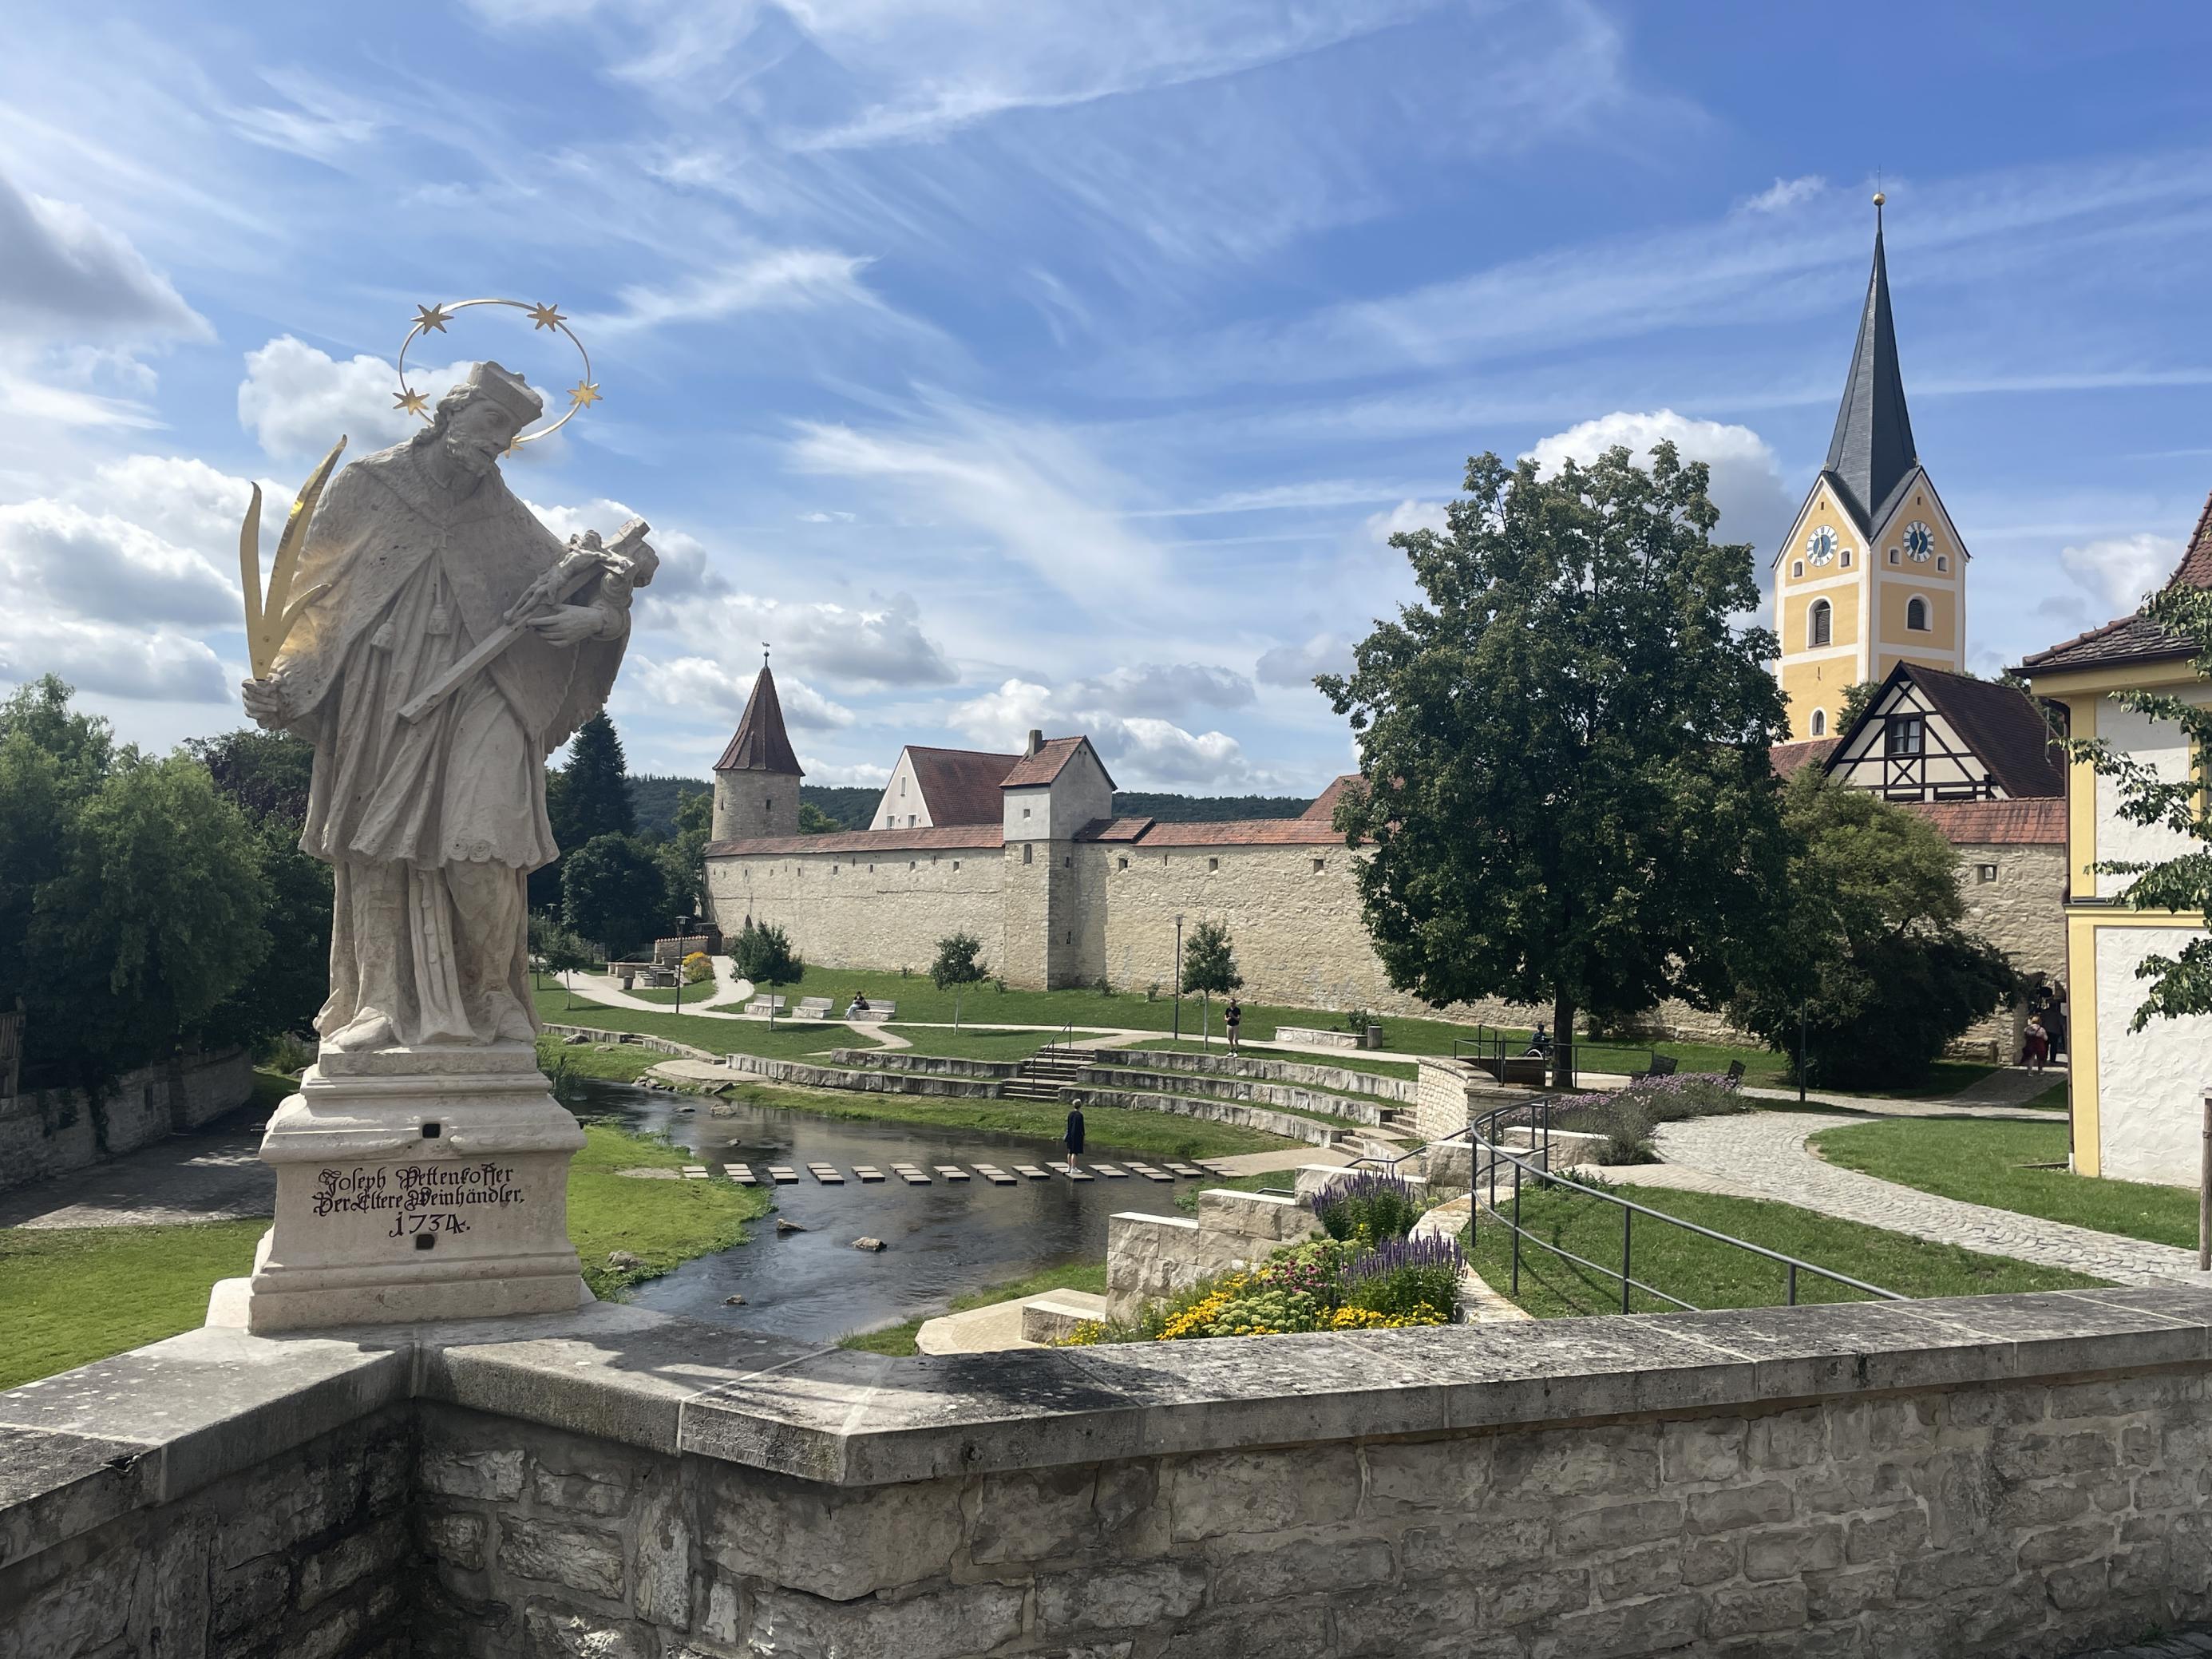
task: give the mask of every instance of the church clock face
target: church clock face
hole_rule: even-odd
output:
[[[1811,562],[1816,566],[1825,566],[1831,562],[1837,550],[1838,538],[1832,528],[1823,526],[1814,530],[1808,538],[1807,551]]]
[[[1925,562],[1931,557],[1934,544],[1933,532],[1924,522],[1914,521],[1905,529],[1904,544],[1909,556],[1917,562]]]

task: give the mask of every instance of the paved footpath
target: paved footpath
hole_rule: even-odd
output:
[[[1666,1164],[1699,1173],[1717,1183],[1712,1188],[1781,1201],[1936,1242],[2139,1286],[2179,1279],[2201,1282],[2194,1252],[1930,1194],[1829,1164],[1806,1146],[1808,1136],[1864,1119],[1813,1113],[1754,1112],[1662,1125],[1656,1134]],[[1615,1181],[1643,1180],[1642,1171],[1607,1171]],[[1960,1115],[1995,1116],[1984,1110]]]

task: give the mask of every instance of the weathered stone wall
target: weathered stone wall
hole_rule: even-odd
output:
[[[787,854],[771,858],[719,857],[707,861],[709,902],[714,921],[726,935],[735,935],[747,917],[786,927],[794,948],[812,966],[921,971],[935,957],[937,940],[958,930],[974,933],[982,942],[984,961],[995,971],[1006,962],[1000,849],[977,848],[878,854]]]
[[[276,1340],[204,1330],[0,1397],[0,1659],[270,1659],[592,1655],[593,1659],[1373,1659],[1421,1653],[1583,1659],[1679,1650],[1736,1659],[2049,1659],[2212,1615],[2211,1296],[2183,1286],[915,1359],[848,1352],[612,1307],[422,1334]]]
[[[1104,1051],[1112,1055],[1127,1055],[1131,1061],[1150,1070],[1229,1077],[1244,1077],[1310,1086],[1339,1094],[1368,1095],[1394,1104],[1410,1105],[1415,1098],[1416,1083],[1412,1079],[1316,1062],[1283,1060],[1247,1054],[1232,1060],[1224,1055],[1132,1047]]]
[[[1217,1189],[1201,1192],[1195,1220],[1135,1212],[1121,1212],[1109,1218],[1106,1304],[1110,1319],[1132,1320],[1147,1303],[1166,1298],[1210,1276],[1262,1260],[1281,1245],[1313,1237],[1322,1230],[1308,1202],[1297,1197]]]
[[[39,1526],[0,1531],[0,1659],[76,1659],[76,1656],[158,1656],[160,1659],[258,1659],[314,1655],[323,1659],[406,1659],[416,1607],[408,1515],[414,1476],[413,1415],[404,1405],[391,1407],[166,1504],[117,1504],[119,1491],[155,1487],[160,1477],[133,1443],[78,1437],[83,1486],[109,1489],[74,1494],[82,1508],[119,1506],[122,1513],[52,1549]],[[0,1429],[0,1443],[19,1452],[21,1433]],[[21,1456],[0,1458],[10,1476],[24,1473]],[[67,1524],[58,1515],[44,1523],[63,1534]]]
[[[0,1191],[33,1182],[137,1149],[174,1133],[197,1128],[246,1102],[252,1091],[252,1060],[242,1050],[148,1066],[125,1074],[96,1097],[80,1091],[54,1090],[29,1092],[0,1100]]]
[[[2065,978],[2064,848],[2054,845],[1960,845],[1957,873],[1965,904],[1964,927],[1997,945],[2022,974],[2041,973],[2057,981]],[[1990,1045],[1996,1059],[2008,1063],[2018,1059],[2027,1013],[2024,1006],[2003,1010],[1971,1028],[1961,1041],[1966,1045]],[[1996,880],[1983,881],[1980,872],[1984,866],[1995,866]]]

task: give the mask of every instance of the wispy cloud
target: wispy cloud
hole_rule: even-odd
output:
[[[618,333],[673,325],[719,321],[744,313],[767,310],[805,310],[841,306],[881,311],[881,302],[859,278],[872,260],[817,249],[791,248],[688,276],[662,287],[639,283],[619,290],[620,310],[577,319],[576,327],[595,333]]]

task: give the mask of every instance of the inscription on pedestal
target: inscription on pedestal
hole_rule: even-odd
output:
[[[325,1166],[319,1170],[310,1203],[310,1215],[319,1219],[341,1216],[390,1214],[391,1225],[383,1237],[397,1238],[422,1235],[462,1236],[470,1231],[470,1213],[484,1208],[502,1209],[527,1202],[514,1165],[485,1161],[466,1164],[441,1163],[373,1166]]]

